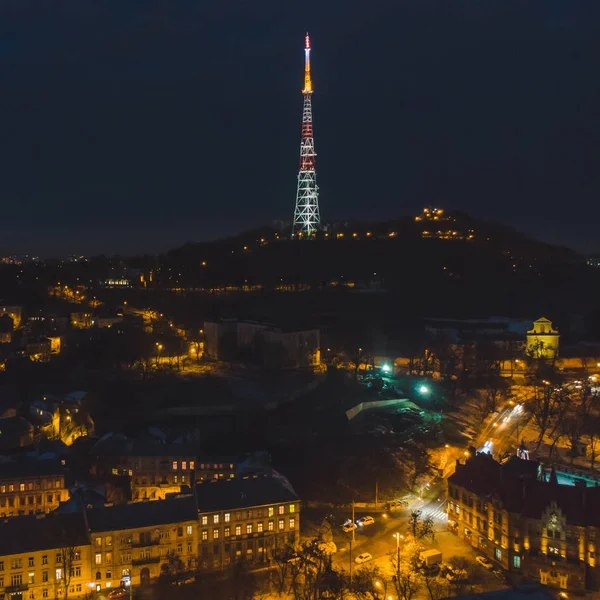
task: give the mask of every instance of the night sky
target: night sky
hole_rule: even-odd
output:
[[[321,212],[323,219],[383,219],[417,212],[426,205],[461,209],[479,217],[501,221],[548,241],[570,245],[582,251],[600,251],[597,235],[600,207],[600,1],[591,0],[210,0],[0,0],[0,253],[35,253],[44,255],[157,252],[191,241],[207,240],[278,219],[291,220],[294,206],[302,103],[304,30],[309,30],[313,41],[314,116]]]

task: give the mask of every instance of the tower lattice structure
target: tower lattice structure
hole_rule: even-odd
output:
[[[313,129],[312,105],[311,100],[313,91],[310,68],[310,40],[308,32],[305,37],[305,67],[304,88],[302,92],[304,98],[303,109],[301,147],[295,210],[293,224],[292,235],[300,237],[310,236],[315,233],[320,223],[320,216],[318,198],[318,187],[316,183],[315,156],[316,158]]]

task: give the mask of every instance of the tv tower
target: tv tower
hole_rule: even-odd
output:
[[[315,158],[316,156],[314,144],[311,96],[313,92],[310,70],[310,40],[308,32],[305,37],[305,67],[304,88],[302,92],[304,97],[300,159],[296,200],[292,232],[292,236],[308,237],[315,233],[320,223],[320,217],[318,201],[318,187],[316,183]]]

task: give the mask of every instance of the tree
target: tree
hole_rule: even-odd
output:
[[[60,562],[62,570],[59,578],[57,573],[56,582],[55,586],[56,590],[57,597],[60,589],[62,589],[62,599],[68,600],[71,579],[74,574],[74,569],[73,562],[80,559],[80,550],[71,543],[71,538],[65,530],[61,530],[60,545],[56,558],[60,558]]]
[[[419,540],[429,538],[433,543],[435,540],[435,532],[433,518],[429,515],[423,518],[422,517],[422,510],[415,510],[410,513],[408,522],[410,533],[415,542]]]
[[[379,567],[370,565],[366,565],[358,570],[352,580],[351,591],[358,600],[386,600],[389,581]]]
[[[418,575],[412,568],[405,569],[399,568],[392,578],[392,585],[395,590],[397,597],[402,600],[411,600],[415,594],[420,590],[420,583]]]
[[[278,595],[282,595],[286,586],[288,577],[290,576],[292,563],[290,562],[295,556],[295,551],[293,547],[288,544],[273,554],[272,561],[274,568],[271,572],[271,581],[275,587]]]

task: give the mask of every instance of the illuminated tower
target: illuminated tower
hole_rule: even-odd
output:
[[[316,156],[314,144],[311,96],[313,91],[310,70],[310,39],[307,32],[305,39],[305,73],[303,94],[304,98],[301,147],[297,191],[292,232],[292,236],[307,237],[316,232],[320,222],[320,217],[318,201],[318,187],[316,183],[315,158]]]

